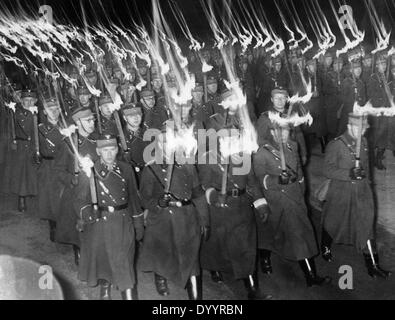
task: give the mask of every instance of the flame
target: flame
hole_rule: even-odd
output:
[[[281,117],[279,113],[275,112],[269,111],[269,117],[270,121],[282,127],[290,126],[295,127],[299,126],[303,124],[307,124],[311,126],[313,122],[313,119],[309,112],[306,114],[302,116],[300,116],[296,113],[290,116],[285,118]]]
[[[247,102],[247,99],[240,86],[240,83],[237,81],[231,83],[226,80],[224,80],[225,85],[227,89],[231,91],[232,95],[224,100],[220,103],[219,103],[224,109],[237,110],[242,106],[246,106]]]
[[[202,63],[202,72],[205,73],[210,72],[213,68],[213,66],[207,64],[207,62],[203,60]]]
[[[16,103],[14,102],[8,102],[10,103],[5,103],[5,105],[15,113],[16,107]]]
[[[395,116],[395,104],[392,100],[391,104],[390,108],[383,107],[377,108],[373,107],[372,103],[369,100],[364,106],[360,106],[356,100],[353,107],[353,113],[354,113],[360,116],[364,115],[381,116],[386,116],[391,117]]]
[[[395,54],[395,47],[392,47],[388,52],[388,57],[389,57]]]
[[[299,96],[299,93],[289,98],[288,101],[290,104],[291,105],[299,103],[304,104],[308,103],[311,99],[313,95],[312,88],[312,84],[310,79],[306,87],[306,95],[302,96]]]
[[[174,129],[175,125],[175,121],[171,121],[171,123],[168,122],[166,128],[166,144],[165,146],[167,155],[174,154],[181,154],[187,158],[191,158],[195,156],[197,151],[198,144],[194,134],[194,124],[187,126],[177,128],[177,130]]]
[[[86,175],[89,179],[91,176],[92,170],[91,170],[94,165],[94,164],[90,157],[88,156],[82,157],[79,153],[78,155],[78,160],[82,170]]]

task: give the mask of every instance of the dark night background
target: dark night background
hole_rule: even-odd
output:
[[[21,7],[27,12],[33,12],[37,13],[40,5],[48,4],[53,7],[55,20],[62,23],[66,23],[70,22],[82,26],[81,3],[87,15],[88,24],[93,23],[99,19],[105,25],[109,19],[115,22],[120,22],[126,26],[130,26],[131,17],[138,22],[141,18],[148,27],[151,14],[151,0],[145,0],[38,0],[32,1],[22,0],[18,1],[12,0],[2,0],[1,5],[11,10],[18,11]],[[179,5],[194,36],[199,37],[210,35],[210,31],[199,0],[173,0]],[[373,38],[372,33],[373,29],[370,23],[364,2],[361,0],[348,0],[346,1],[332,0],[337,10],[341,4],[347,4],[352,7],[355,19],[360,30],[365,30],[366,34],[366,40],[371,42]],[[387,29],[395,29],[395,0],[372,0],[376,7],[378,14],[383,20]],[[273,0],[253,0],[253,1],[262,3],[269,21],[278,34],[282,35],[286,40],[288,36],[283,27]],[[327,17],[333,31],[338,38],[338,44],[342,45],[343,39],[340,33],[328,0],[317,0]],[[313,1],[311,0],[293,0],[299,15],[306,29],[311,40],[315,43],[316,39],[307,21],[303,2]],[[168,5],[168,0],[160,0],[160,3],[170,24],[173,28],[176,35],[180,31],[174,20]],[[218,7],[218,19],[221,20],[221,1],[217,0],[212,0]],[[280,6],[283,0],[278,0]],[[233,4],[238,1],[233,0]],[[391,39],[395,39],[394,34]],[[285,7],[283,12],[286,13]]]

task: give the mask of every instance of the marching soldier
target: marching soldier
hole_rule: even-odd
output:
[[[258,142],[259,146],[263,145],[267,137],[270,133],[267,126],[269,118],[269,112],[275,113],[279,113],[281,117],[287,116],[288,110],[286,107],[288,97],[288,93],[286,89],[278,87],[273,89],[271,94],[272,96],[271,101],[272,105],[269,111],[262,113],[256,124],[256,128],[258,136]],[[304,166],[307,162],[307,150],[305,141],[304,136],[302,131],[299,127],[295,127],[290,133],[290,138],[297,142],[300,157]]]
[[[395,152],[395,131],[394,118],[392,117],[379,116],[379,117],[371,117],[372,125],[372,147],[376,149],[375,167],[379,170],[386,170],[383,161],[386,148]],[[378,53],[376,60],[376,72],[372,74],[367,85],[367,95],[374,108],[387,107],[391,106],[387,93],[390,93],[388,82],[386,78],[387,60],[384,54]]]
[[[79,234],[76,228],[77,220],[77,213],[69,206],[74,200],[77,195],[78,176],[80,175],[80,164],[74,153],[74,150],[69,140],[65,139],[61,155],[59,156],[55,166],[58,178],[61,182],[63,186],[63,190],[60,202],[60,211],[57,217],[56,226],[56,242],[73,245],[74,256],[76,265],[79,265],[80,249],[80,241]],[[78,152],[81,157],[88,157],[93,161],[97,160],[96,145],[96,141],[92,138],[95,131],[95,119],[91,110],[86,108],[75,109],[72,115],[73,122],[77,126],[78,130],[72,138]]]
[[[105,94],[100,97],[98,105],[100,110],[101,116],[100,118],[102,131],[108,133],[108,134],[117,135],[118,131],[115,122],[113,114],[114,110],[114,104],[112,99],[110,95],[106,94]]]
[[[125,136],[128,150],[123,156],[124,161],[130,164],[134,170],[137,178],[137,182],[140,183],[142,171],[145,165],[144,156],[144,151],[149,142],[144,140],[144,128],[142,125],[142,110],[140,106],[132,104],[124,104],[122,111],[124,119],[126,124],[125,130]]]
[[[270,107],[271,98],[271,94],[272,90],[278,87],[289,88],[289,77],[287,73],[286,69],[283,65],[281,57],[274,58],[272,63],[273,67],[267,74],[263,75],[263,77],[257,103],[258,113],[258,118],[261,113],[267,111]]]
[[[200,166],[199,171],[203,187],[206,191],[206,198],[209,205],[211,226],[210,231],[210,237],[207,242],[203,243],[200,256],[202,268],[210,271],[212,280],[217,283],[223,283],[222,272],[231,271],[235,279],[242,279],[247,290],[248,298],[252,300],[261,299],[270,299],[272,296],[260,293],[258,278],[256,272],[256,226],[254,212],[252,206],[254,205],[257,210],[261,210],[262,195],[258,183],[248,165],[251,161],[250,155],[235,154],[229,157],[228,165],[223,161],[219,161],[220,157],[227,159],[223,151],[226,146],[221,145],[218,150],[210,150],[210,165]],[[212,128],[216,130],[227,129],[232,129],[227,138],[231,138],[232,133],[239,134],[241,127],[235,107],[217,113]],[[232,98],[232,93],[228,91],[221,95],[222,102]]]
[[[258,219],[258,246],[260,253],[262,271],[268,274],[272,273],[271,258],[271,252],[275,253],[286,259],[298,262],[305,276],[307,286],[322,285],[331,282],[330,277],[321,277],[317,275],[314,258],[318,251],[313,228],[308,216],[308,210],[305,203],[305,191],[304,178],[297,149],[297,144],[289,138],[289,126],[280,127],[268,119],[270,132],[264,145],[262,145],[253,157],[253,166],[255,174],[259,182],[268,205],[269,213]],[[280,164],[285,161],[285,168]]]
[[[160,295],[166,296],[170,293],[167,283],[167,279],[183,288],[187,288],[189,298],[194,300],[201,299],[201,285],[199,259],[199,251],[202,235],[208,236],[209,219],[207,205],[195,166],[187,164],[182,165],[172,161],[166,146],[167,141],[166,134],[161,134],[158,139],[160,147],[163,153],[163,158],[159,157],[154,163],[145,167],[142,174],[140,189],[144,208],[148,210],[145,233],[140,260],[141,271],[154,272],[156,289]]]
[[[141,97],[140,102],[143,108],[142,107],[143,112],[144,124],[147,129],[156,129],[160,130],[165,122],[169,118],[167,112],[165,105],[156,105],[155,96],[154,91],[145,89],[141,92],[140,97]]]
[[[78,226],[81,233],[81,259],[79,267],[79,279],[93,286],[100,284],[100,299],[105,300],[111,300],[110,290],[112,285],[121,291],[123,299],[132,300],[132,289],[136,283],[134,270],[135,248],[135,239],[138,241],[142,240],[144,233],[144,221],[137,186],[132,169],[128,164],[116,160],[118,149],[116,136],[107,135],[101,135],[97,141],[97,152],[100,159],[84,170],[88,172],[79,175],[78,191],[73,206],[78,214]]]
[[[92,95],[86,86],[80,86],[77,90],[78,97],[78,101],[79,103],[77,105],[78,107],[91,108],[91,110],[94,110],[94,108],[92,100]]]
[[[328,145],[323,170],[324,174],[330,181],[329,187],[323,209],[322,225],[323,229],[321,246],[322,256],[326,261],[332,261],[331,247],[332,243],[338,244],[351,245],[359,252],[363,252],[369,276],[386,278],[391,274],[379,267],[378,255],[374,250],[374,205],[373,194],[369,177],[368,151],[366,142],[363,135],[368,126],[366,116],[363,117],[350,113],[347,131]],[[358,139],[362,139],[360,150],[357,150]]]
[[[352,61],[351,64],[351,75],[345,78],[342,83],[341,88],[342,106],[339,122],[338,134],[339,136],[344,133],[347,129],[348,119],[348,115],[353,112],[353,106],[356,101],[360,106],[364,106],[366,102],[366,85],[362,78],[362,69],[360,61]]]
[[[367,53],[363,56],[362,61],[363,65],[362,70],[362,79],[365,83],[366,84],[368,83],[373,72],[372,63],[373,65],[372,59],[372,55],[371,53]]]
[[[37,96],[36,92],[30,89],[23,89],[21,97],[21,105],[17,104],[16,107],[15,118],[16,148],[11,150],[7,155],[3,185],[5,193],[18,195],[18,208],[19,212],[25,212],[27,208],[26,205],[26,198],[38,195],[38,183],[37,170],[41,160],[38,148],[39,144],[37,140],[34,117],[38,117],[32,113],[37,113]]]
[[[40,153],[42,157],[41,163],[38,169],[38,179],[40,182],[40,186],[38,189],[38,214],[41,219],[48,220],[50,229],[50,239],[53,243],[55,240],[55,233],[57,216],[60,208],[60,200],[62,187],[57,175],[56,164],[57,159],[61,153],[63,145],[63,136],[59,130],[61,126],[59,121],[60,113],[61,112],[59,103],[56,98],[48,97],[43,101],[45,120],[39,126]]]

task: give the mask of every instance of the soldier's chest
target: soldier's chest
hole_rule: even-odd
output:
[[[104,169],[96,169],[96,179],[97,191],[99,198],[99,205],[105,206],[118,205],[121,203],[125,203],[128,199],[128,188],[127,181],[122,175],[122,173],[119,168],[116,168],[111,171]]]

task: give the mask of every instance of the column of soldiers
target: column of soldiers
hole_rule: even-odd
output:
[[[118,288],[125,299],[131,299],[136,280],[134,265],[136,260],[141,271],[152,272],[158,294],[170,295],[168,281],[187,289],[189,299],[202,299],[201,270],[209,270],[214,283],[223,283],[223,272],[230,272],[234,278],[243,279],[249,299],[271,299],[259,289],[257,260],[264,274],[272,274],[271,255],[276,254],[286,259],[298,262],[309,286],[329,284],[330,277],[318,275],[313,258],[320,253],[326,261],[332,261],[332,243],[349,244],[363,252],[369,275],[387,278],[391,274],[380,267],[374,243],[374,207],[369,160],[380,170],[385,169],[383,162],[385,149],[395,150],[394,117],[369,117],[370,128],[362,142],[360,165],[355,166],[359,117],[353,114],[354,101],[363,106],[370,99],[374,107],[390,107],[395,91],[395,55],[389,56],[382,52],[374,56],[367,54],[352,61],[329,50],[320,61],[297,50],[273,58],[260,49],[237,57],[235,66],[247,101],[247,107],[258,134],[259,150],[250,157],[252,164],[250,172],[235,176],[232,170],[240,164],[240,156],[226,168],[218,161],[214,164],[173,164],[165,146],[169,143],[165,124],[174,119],[164,89],[178,91],[173,74],[161,75],[157,66],[148,67],[145,61],[138,59],[136,65],[125,61],[125,67],[132,76],[127,80],[116,63],[106,65],[107,84],[102,81],[94,64],[87,62],[85,75],[90,85],[101,90],[101,97],[93,96],[74,66],[66,68],[69,76],[78,80],[78,88],[67,84],[45,87],[40,79],[2,80],[2,99],[0,109],[0,161],[3,167],[1,192],[17,196],[18,212],[28,211],[29,198],[38,197],[38,218],[49,221],[49,240],[72,245],[80,279],[92,286],[100,285],[100,299],[111,299],[111,287]],[[188,56],[197,83],[192,93],[193,99],[185,105],[175,107],[181,114],[181,121],[186,125],[195,124],[196,128],[242,130],[238,110],[224,109],[221,103],[232,95],[223,84],[227,74],[219,52],[205,50],[202,56],[214,69],[203,74],[201,62],[193,51]],[[330,182],[323,213],[321,244],[316,242],[307,204],[304,171],[316,138],[325,156],[323,172]],[[269,111],[286,118],[289,109],[288,98],[297,93],[301,96],[307,93],[306,83],[311,84],[312,98],[306,105],[293,106],[296,112],[310,112],[314,120],[313,126],[279,126],[270,120]],[[144,139],[144,133],[150,129],[157,129],[156,150],[161,150],[164,163],[146,162],[142,155],[151,142]],[[116,90],[124,103],[119,111],[114,111],[113,94]],[[225,190],[220,190],[224,170],[228,170]],[[209,150],[208,155],[221,158],[221,150]],[[89,159],[90,165],[83,164],[76,154]],[[77,126],[75,132],[65,133],[71,124]],[[137,91],[137,85],[144,79],[146,86]],[[10,101],[16,104],[14,112],[7,106]],[[284,157],[286,169],[282,168],[280,149]],[[366,131],[368,124],[364,118],[362,132]],[[136,246],[140,246],[140,257],[136,257]],[[120,115],[121,129],[115,115]]]

